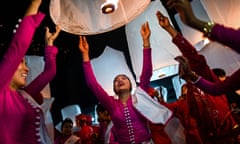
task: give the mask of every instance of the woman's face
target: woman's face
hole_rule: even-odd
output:
[[[69,122],[67,122],[63,125],[62,129],[62,133],[65,135],[71,135],[72,133],[73,124]]]
[[[97,111],[98,119],[99,123],[100,122],[106,121],[106,116],[105,111],[101,112],[102,111]]]
[[[117,95],[118,94],[122,92],[127,92],[125,91],[130,92],[131,92],[131,83],[128,77],[124,75],[118,75],[114,80],[114,91]]]
[[[17,69],[14,74],[10,84],[10,88],[13,90],[16,90],[25,86],[27,81],[27,77],[29,70],[29,68],[27,67],[25,59],[24,58],[18,66]]]

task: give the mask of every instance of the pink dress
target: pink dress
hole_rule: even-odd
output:
[[[147,119],[146,119],[134,108],[132,100],[132,97],[129,98],[125,107],[120,100],[117,100],[112,97],[114,96],[109,96],[106,92],[97,81],[95,77],[91,66],[90,61],[87,62],[84,62],[83,65],[85,76],[88,87],[92,90],[94,94],[100,102],[107,110],[110,114],[112,119],[113,124],[116,130],[117,135],[117,139],[119,143],[124,144],[134,143],[138,144],[145,141],[149,141],[151,136],[148,129],[147,123]],[[143,52],[144,56],[143,57],[143,67],[142,74],[140,78],[140,82],[139,86],[144,90],[147,91],[148,88],[150,83],[150,79],[152,75],[152,73],[151,48],[147,49],[144,49]]]
[[[0,122],[1,126],[0,133],[0,144],[33,144],[44,143],[48,144],[50,140],[46,132],[43,114],[41,108],[38,104],[41,104],[42,98],[40,92],[44,87],[54,76],[56,72],[56,65],[55,61],[57,50],[54,46],[48,47],[45,50],[45,70],[41,73],[39,77],[34,80],[31,84],[24,89],[28,94],[32,96],[33,101],[29,98],[26,98],[17,91],[10,90],[9,85],[12,78],[20,62],[23,58],[26,52],[29,47],[36,29],[39,26],[45,15],[42,13],[38,14],[24,17],[11,42],[9,47],[0,63],[0,73],[1,77],[0,86]]]

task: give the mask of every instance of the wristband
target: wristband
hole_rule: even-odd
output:
[[[212,22],[208,22],[204,25],[203,30],[203,32],[205,37],[209,37],[213,27],[214,27],[215,23],[211,21]]]

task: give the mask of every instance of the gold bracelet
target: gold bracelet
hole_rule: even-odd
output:
[[[211,21],[211,22],[206,23],[203,28],[203,32],[205,37],[209,37],[213,27],[214,27],[215,23]]]

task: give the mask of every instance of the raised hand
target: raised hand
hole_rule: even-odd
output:
[[[160,26],[164,29],[174,38],[178,33],[178,32],[170,23],[168,17],[164,16],[160,11],[157,11],[156,14],[156,16],[158,20]]]
[[[79,39],[79,48],[82,53],[88,53],[89,49],[89,46],[85,36],[80,36]]]
[[[25,16],[37,14],[40,6],[42,2],[42,0],[31,0],[31,3],[25,13]]]
[[[165,29],[169,27],[171,27],[171,25],[168,18],[165,16],[159,11],[157,11],[156,15],[160,26]]]
[[[170,8],[174,8],[179,14],[181,19],[184,23],[188,25],[192,23],[190,22],[195,19],[195,16],[192,9],[190,2],[187,0],[169,0],[167,3],[167,7]]]
[[[198,79],[198,77],[195,73],[195,72],[192,71],[189,63],[187,58],[183,56],[178,56],[174,58],[176,59],[175,60],[179,62],[179,77],[187,81],[194,81]]]
[[[178,12],[180,17],[182,21],[182,22],[191,27],[200,31],[204,32],[203,29],[208,22],[198,19],[194,14],[191,4],[188,0],[168,0],[167,5],[168,8],[173,8]]]
[[[58,36],[61,30],[59,26],[58,25],[55,27],[56,31],[52,33],[50,32],[48,27],[46,27],[45,40],[45,44],[51,46],[52,46],[55,40]]]
[[[141,28],[141,32],[140,30],[143,42],[143,47],[146,48],[150,48],[150,40],[151,30],[150,30],[148,22],[144,22],[146,23],[142,24]]]
[[[89,46],[87,40],[85,36],[79,36],[79,48],[82,53],[83,57],[83,61],[89,61]]]

